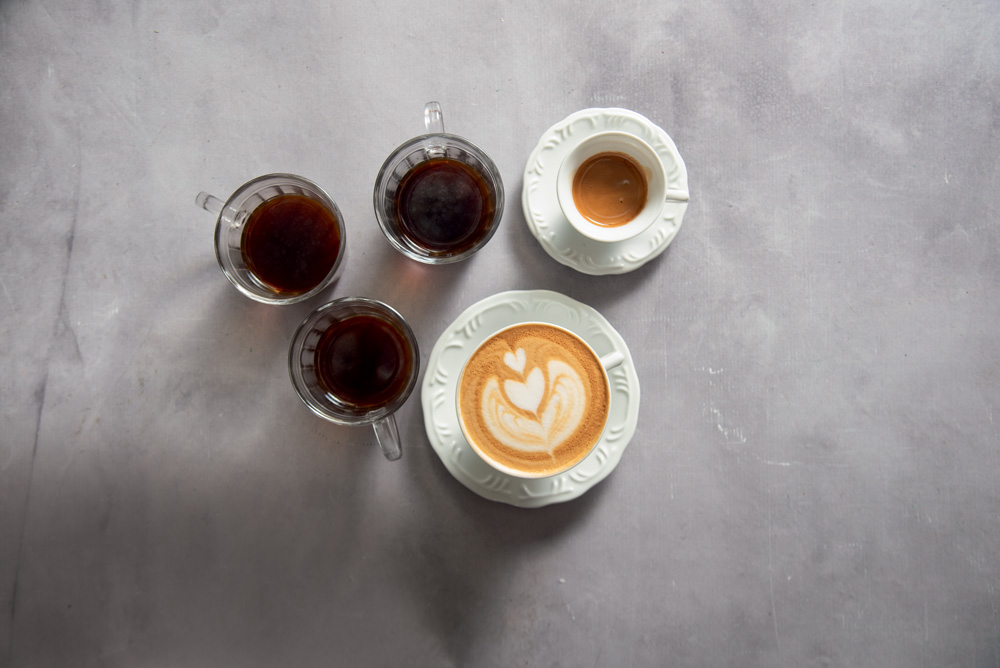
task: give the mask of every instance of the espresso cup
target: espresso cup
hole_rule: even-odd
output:
[[[465,138],[445,133],[441,108],[437,102],[429,102],[425,107],[425,126],[427,133],[413,138],[396,149],[384,162],[375,182],[373,201],[377,221],[390,244],[407,257],[427,264],[443,264],[461,261],[471,256],[486,244],[494,234],[501,219],[504,202],[503,186],[499,170],[486,153]]]
[[[289,174],[268,174],[249,181],[238,189],[224,202],[206,192],[199,193],[195,203],[218,216],[215,231],[215,249],[220,268],[233,285],[244,295],[263,303],[284,305],[303,301],[321,292],[336,280],[345,257],[346,239],[342,214],[333,199],[316,184],[302,177]]]
[[[372,425],[381,449],[388,460],[401,458],[401,443],[394,414],[405,402],[415,385],[419,369],[419,352],[416,337],[402,316],[390,306],[373,299],[352,297],[335,300],[316,309],[300,324],[293,336],[289,351],[288,366],[293,387],[305,405],[317,415],[331,422],[344,425]]]
[[[514,325],[495,332],[476,348],[464,365],[457,385],[456,400],[459,424],[468,443],[480,458],[497,471],[519,478],[534,479],[558,475],[582,462],[602,438],[612,402],[608,371],[624,362],[623,354],[614,352],[602,358],[580,337],[564,328],[546,323],[528,322]]]
[[[626,132],[608,131],[590,136],[573,148],[560,165],[556,181],[557,199],[565,218],[583,236],[602,242],[616,242],[630,239],[646,231],[658,218],[666,200],[672,198],[667,186],[667,175],[662,161],[654,148],[639,137]]]

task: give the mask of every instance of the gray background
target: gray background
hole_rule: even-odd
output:
[[[0,0],[0,666],[304,666],[337,665],[532,666],[1000,666],[1000,8],[996,1],[523,3],[517,2],[72,2]],[[397,464],[384,461],[369,430],[326,425],[300,405],[286,376],[286,345],[297,322],[328,297],[365,294],[394,304],[412,322],[426,358],[439,334],[465,307],[500,290],[555,289],[599,309],[629,342],[643,388],[638,430],[615,473],[576,502],[528,511],[484,501],[452,479],[429,446],[416,393],[398,415],[407,450]],[[688,166],[692,199],[681,233],[663,256],[627,276],[589,277],[555,263],[528,232],[519,203],[525,159],[545,129],[575,110],[616,105],[643,113],[673,136]],[[264,307],[240,296],[220,274],[212,248],[213,217],[193,204],[199,189],[224,197],[252,176],[275,171],[297,172],[320,183],[337,199],[350,227],[346,273],[326,297],[287,308]],[[396,255],[375,225],[370,194],[380,163],[394,147],[422,130],[422,105],[440,100],[448,129],[480,144],[498,162],[509,198],[501,229],[480,255],[458,266],[423,267]]]

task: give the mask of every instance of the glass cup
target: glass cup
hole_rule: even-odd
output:
[[[377,300],[358,297],[337,299],[316,309],[300,324],[292,338],[288,359],[289,371],[294,389],[309,409],[322,418],[341,425],[372,425],[386,459],[395,460],[401,457],[401,443],[394,414],[405,402],[415,385],[419,369],[419,352],[416,337],[401,315],[391,307]]]
[[[339,275],[346,251],[346,238],[342,214],[333,199],[316,184],[300,176],[276,173],[258,177],[239,187],[225,203],[206,192],[199,193],[195,202],[207,211],[218,215],[215,233],[215,249],[219,265],[226,277],[244,295],[262,303],[282,305],[297,303],[316,295],[333,283]],[[317,277],[306,276],[310,282],[303,286],[300,273],[292,283],[281,286],[277,280],[268,281],[255,273],[248,264],[248,223],[253,221],[252,215],[259,207],[281,196],[298,196],[309,201],[299,203],[299,213],[289,217],[299,219],[289,224],[288,232],[281,238],[285,243],[309,246],[318,242],[308,233],[317,229],[309,221],[324,216],[322,227],[328,227],[332,219],[336,234],[326,234],[322,239],[322,251],[316,251],[315,261],[319,263],[318,275],[315,267],[309,267]],[[280,278],[282,269],[289,269],[280,261],[289,259],[288,248],[279,243],[275,252],[274,238],[265,238],[260,253],[267,253],[271,247],[270,272]],[[262,215],[254,227],[264,225]],[[293,252],[290,257],[301,260],[301,255]],[[332,260],[329,271],[321,273]],[[296,200],[288,198],[293,205]]]
[[[437,102],[428,102],[424,114],[426,134],[415,137],[397,148],[385,161],[377,177],[373,196],[374,208],[379,225],[391,245],[407,257],[428,264],[443,264],[461,261],[471,256],[486,244],[494,234],[501,219],[504,203],[504,190],[499,170],[486,153],[463,137],[445,133],[441,108]]]

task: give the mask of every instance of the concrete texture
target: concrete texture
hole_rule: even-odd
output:
[[[995,2],[636,2],[627,4],[482,2],[270,3],[9,2],[0,4],[0,666],[58,666],[880,666],[1000,666],[1000,5]],[[249,178],[275,170],[302,174],[328,189],[348,219],[348,260],[343,278],[327,296],[366,295],[394,304],[413,324],[425,358],[442,329],[468,305],[501,290],[545,288],[562,292],[599,309],[629,342],[644,389],[638,430],[619,467],[607,480],[574,502],[529,512],[481,500],[450,477],[427,443],[417,395],[398,414],[406,448],[401,462],[384,462],[370,432],[323,424],[299,403],[286,376],[285,355],[293,327],[324,298],[281,309],[251,303],[225,282],[212,253],[213,218],[193,205],[199,189],[225,196]],[[575,110],[616,105],[643,113],[670,133],[688,164],[692,197],[683,228],[666,254],[630,275],[592,278],[556,264],[528,233],[519,204],[523,163],[543,130]],[[483,146],[500,167],[509,199],[501,229],[481,255],[454,267],[420,267],[393,252],[375,224],[370,192],[383,158],[421,128],[423,103],[441,101],[447,129]]]

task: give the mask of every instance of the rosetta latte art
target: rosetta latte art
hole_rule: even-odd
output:
[[[522,323],[502,330],[489,337],[470,355],[458,384],[459,417],[463,432],[472,448],[486,461],[507,472],[528,477],[554,475],[582,461],[600,439],[608,416],[610,395],[607,377],[600,360],[586,342],[567,330],[543,323]]]
[[[526,453],[551,453],[569,438],[582,423],[586,402],[586,391],[584,383],[575,369],[561,360],[551,359],[542,365],[529,366],[525,349],[519,348],[514,352],[505,353],[504,362],[517,376],[502,380],[496,376],[489,378],[484,387],[481,401],[482,415],[485,425],[494,438],[509,448]]]

